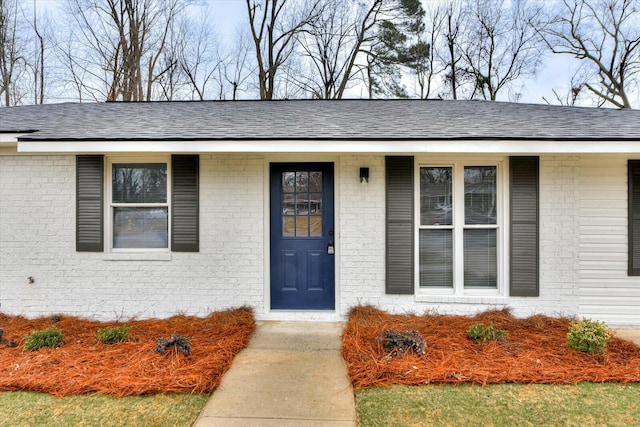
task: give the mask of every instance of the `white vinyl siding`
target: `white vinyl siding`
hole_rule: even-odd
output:
[[[612,323],[640,323],[640,277],[628,276],[628,259],[627,158],[622,156],[585,156],[581,158],[580,177],[580,198],[579,281],[579,311],[581,316],[593,318]]]

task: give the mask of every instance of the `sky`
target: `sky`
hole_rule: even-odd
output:
[[[521,94],[517,102],[536,103],[546,103],[544,97],[551,103],[557,104],[556,96],[553,92],[554,88],[561,96],[565,96],[568,91],[571,77],[579,65],[579,61],[567,55],[562,55],[547,53],[544,58],[541,66],[535,76],[521,81],[522,87],[517,91]],[[215,31],[224,41],[233,39],[237,27],[247,27],[246,6],[245,0],[195,0],[203,9],[208,7],[213,22],[215,26]],[[47,10],[53,10],[55,5],[65,0],[35,0],[40,8]],[[353,97],[360,97],[367,94],[364,88],[351,90],[348,96]],[[504,101],[509,101],[513,100],[506,91],[503,91],[499,100]]]

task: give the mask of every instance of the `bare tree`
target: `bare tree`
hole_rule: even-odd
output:
[[[69,0],[67,10],[74,21],[70,28],[77,30],[72,33],[68,47],[73,50],[65,53],[74,82],[81,79],[76,85],[95,99],[134,101],[150,101],[153,97],[153,87],[164,73],[170,71],[168,63],[160,67],[159,63],[166,49],[172,23],[183,11],[187,0]]]
[[[166,100],[182,99],[201,100],[217,98],[223,84],[218,78],[219,72],[222,67],[222,58],[217,37],[213,30],[208,9],[200,9],[198,14],[186,14],[177,18],[170,24],[167,39],[159,63],[159,69],[164,71],[157,79],[157,87],[158,93],[155,98]]]
[[[599,106],[609,103],[619,108],[632,108],[629,93],[631,88],[638,90],[640,77],[640,0],[563,0],[561,8],[548,25],[540,28],[548,47],[555,53],[569,54],[581,60],[584,66],[575,76],[588,90],[599,99]]]
[[[461,5],[455,0],[451,0],[446,3],[436,6],[439,9],[438,14],[442,14],[443,24],[443,29],[440,41],[435,47],[434,51],[441,63],[443,64],[444,74],[443,78],[445,87],[449,88],[451,96],[454,100],[458,98],[459,89],[464,78],[458,71],[461,66],[462,60],[462,55],[458,48],[459,40],[463,35]]]
[[[343,0],[330,0],[325,3],[323,11],[317,19],[309,24],[300,34],[298,42],[307,65],[306,72],[303,71],[292,77],[296,83],[314,98],[323,99],[340,99],[356,80],[363,67],[358,61],[371,51],[371,44],[375,39],[383,8],[388,1],[382,0],[355,3]]]
[[[444,67],[441,66],[437,55],[437,46],[440,39],[444,33],[447,20],[444,8],[439,4],[426,9],[426,13],[425,26],[422,32],[417,34],[418,39],[414,46],[416,52],[411,56],[415,58],[414,71],[419,89],[419,96],[423,99],[429,98],[433,93],[435,82],[435,77],[444,71]]]
[[[17,1],[7,0],[0,0],[0,96],[2,96],[4,105],[7,106],[19,104],[26,94],[23,87],[21,87],[20,81],[25,75],[27,67],[27,61],[25,56],[26,50],[20,35],[19,27],[22,12],[19,7]]]
[[[222,84],[220,90],[220,94],[219,99],[225,99],[225,94],[230,91],[231,99],[234,100],[238,99],[238,93],[248,91],[248,87],[251,77],[256,74],[256,69],[252,65],[250,58],[252,42],[251,37],[244,28],[237,28],[235,35],[235,39],[230,50],[226,55],[222,63],[222,68],[218,68],[219,76],[219,80]]]
[[[503,0],[474,0],[468,2],[463,12],[465,35],[457,38],[457,44],[463,60],[458,70],[471,79],[470,98],[479,98],[495,100],[502,89],[510,86],[520,78],[534,75],[540,62],[539,38],[535,29],[534,20],[540,11],[540,7],[530,7],[526,0],[513,0],[507,3]]]
[[[555,101],[549,101],[544,95],[542,98],[546,103],[550,105],[554,104],[559,105],[574,106],[578,103],[579,99],[584,92],[583,90],[585,85],[577,81],[575,77],[571,79],[571,83],[568,89],[563,93],[557,89],[552,89],[552,92],[555,98]]]
[[[322,1],[318,0],[246,0],[248,17],[256,58],[260,99],[273,99],[275,95],[278,71],[287,61],[294,51],[296,36],[308,25],[317,19],[321,12]]]
[[[185,18],[180,25],[181,32],[184,36],[182,47],[178,49],[180,69],[186,77],[190,93],[190,99],[203,100],[209,98],[219,98],[223,83],[220,78],[220,73],[223,66],[223,61],[217,36],[213,33],[212,26],[207,15],[202,15],[199,19]],[[213,89],[208,89],[214,85],[219,88],[214,96],[207,96]]]

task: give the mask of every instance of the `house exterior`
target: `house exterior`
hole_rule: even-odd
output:
[[[177,313],[201,315],[233,306],[251,305],[260,320],[341,320],[354,304],[371,304],[393,312],[474,313],[484,309],[509,307],[518,316],[541,314],[588,317],[619,326],[640,326],[640,112],[475,101],[361,100],[325,101],[270,101],[62,104],[0,108],[0,312],[30,316],[66,314],[105,320],[170,316]]]

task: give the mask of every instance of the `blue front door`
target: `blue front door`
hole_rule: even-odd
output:
[[[271,309],[300,309],[333,310],[335,306],[335,275],[334,196],[333,163],[272,163],[270,168],[271,260]]]

